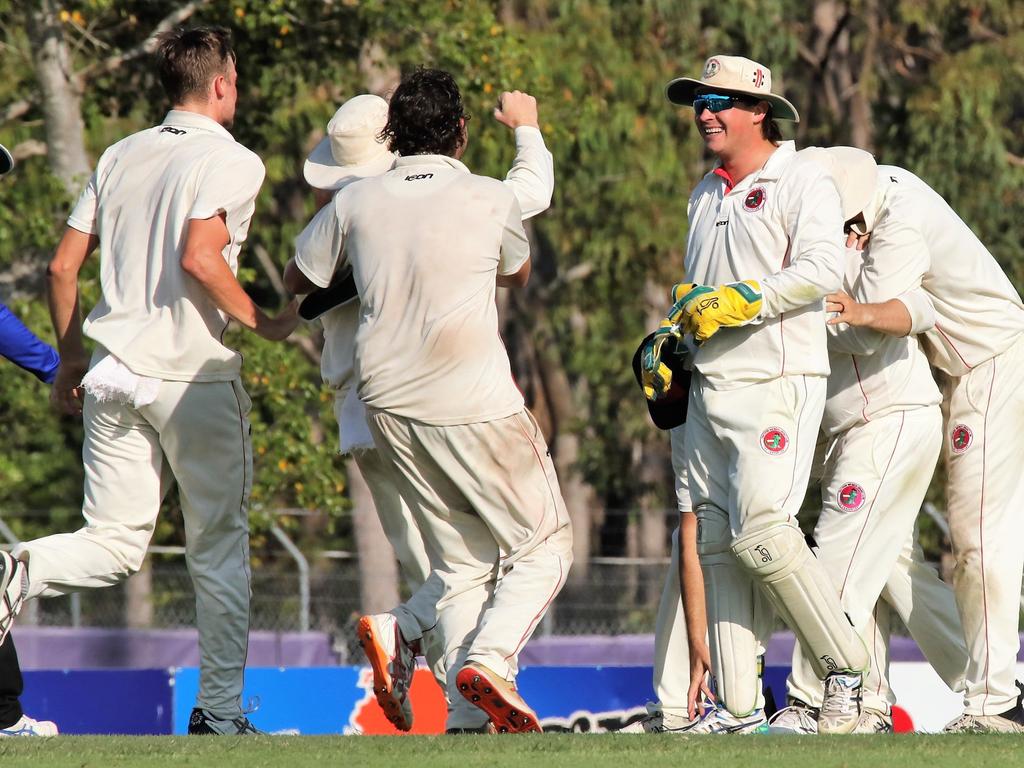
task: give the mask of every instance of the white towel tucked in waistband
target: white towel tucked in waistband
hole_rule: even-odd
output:
[[[365,406],[357,396],[355,385],[348,390],[339,407],[336,403],[336,414],[339,423],[340,445],[340,453],[345,454],[374,449],[375,445],[369,431]]]
[[[151,404],[157,397],[160,380],[135,374],[112,354],[108,354],[86,374],[80,385],[99,402],[120,402],[138,408]]]

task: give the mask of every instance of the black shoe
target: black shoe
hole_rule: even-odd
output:
[[[208,712],[200,708],[194,708],[191,714],[187,731],[189,735],[267,735],[254,727],[248,719],[243,715],[233,719],[216,719]]]
[[[1024,725],[1024,684],[1017,680],[1016,685],[1021,692],[1014,706],[1008,710],[998,715],[998,716],[1022,725]]]

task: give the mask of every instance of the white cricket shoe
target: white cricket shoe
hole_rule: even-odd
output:
[[[687,731],[688,734],[747,734],[766,733],[768,729],[767,720],[763,710],[757,710],[749,715],[742,717],[733,716],[729,711],[722,707],[714,707],[708,709],[698,722]]]
[[[1024,723],[1005,715],[973,715],[965,713],[952,721],[944,727],[943,733],[1024,733]]]
[[[5,728],[0,729],[0,737],[14,737],[27,736],[50,737],[58,735],[58,729],[55,723],[51,721],[38,721],[23,714],[21,718],[14,724]]]
[[[647,706],[648,714],[618,730],[617,733],[630,734],[657,733],[686,733],[700,722],[700,717],[693,720],[684,715],[663,711],[656,703],[648,702]]]
[[[5,640],[13,625],[14,620],[21,608],[28,590],[27,568],[24,563],[5,551],[0,551],[0,645]]]
[[[818,733],[817,711],[801,703],[794,703],[776,712],[768,722],[768,733],[780,735],[814,735]]]
[[[858,734],[886,734],[894,732],[892,715],[873,709],[869,709],[865,708],[862,713],[853,733]]]
[[[412,729],[413,715],[409,693],[415,669],[415,653],[402,636],[396,617],[389,613],[362,616],[359,620],[357,633],[360,643],[373,671],[373,687],[377,700],[389,721],[399,730],[406,731]]]
[[[862,676],[858,673],[832,672],[825,678],[823,703],[818,715],[818,729],[820,733],[844,734],[852,732],[857,726],[861,715],[862,685]]]

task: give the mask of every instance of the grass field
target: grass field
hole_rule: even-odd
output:
[[[638,768],[698,766],[712,768],[878,768],[922,766],[933,768],[1024,766],[1024,738],[1017,736],[959,736],[929,735],[822,737],[780,737],[774,736],[712,737],[552,734],[508,737],[489,736],[421,737],[60,737],[53,739],[10,739],[0,743],[0,765],[33,768],[107,768],[163,766],[200,766],[214,768],[331,768],[339,766],[411,768],[472,767],[500,768],[556,766],[570,768]]]

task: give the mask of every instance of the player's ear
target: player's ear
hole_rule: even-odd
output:
[[[755,125],[759,125],[764,122],[768,115],[770,110],[770,105],[764,101],[758,101],[752,108],[753,122]]]
[[[214,96],[218,99],[222,98],[226,95],[228,88],[227,78],[222,74],[216,74],[212,81],[211,87]]]

